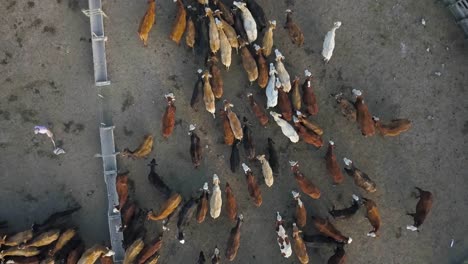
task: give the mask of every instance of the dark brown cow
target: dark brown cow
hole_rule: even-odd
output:
[[[249,101],[250,107],[251,105],[252,110],[262,126],[266,126],[269,120],[265,112],[265,109],[256,102],[254,98],[252,93],[248,93],[247,96]]]
[[[419,200],[416,206],[416,213],[408,213],[408,215],[412,216],[414,220],[414,224],[412,225],[408,225],[407,228],[408,229],[412,231],[418,231],[419,233],[419,228],[424,222],[432,207],[433,201],[433,196],[431,192],[427,191],[425,191],[417,187],[415,187],[416,189],[419,193]]]
[[[226,210],[228,218],[232,221],[235,221],[237,214],[238,209],[237,207],[237,203],[232,190],[228,182],[226,182],[225,192],[226,194]]]
[[[332,177],[333,183],[335,185],[337,185],[343,182],[344,178],[341,169],[338,164],[335,153],[334,152],[334,148],[336,147],[333,141],[329,141],[327,152],[325,156],[326,163],[326,167],[328,171],[330,176]]]
[[[194,130],[195,130],[195,125],[191,124],[189,130],[190,140],[191,142],[190,147],[190,151],[192,162],[192,163],[196,169],[200,166],[202,158],[202,148],[200,143],[200,139]]]
[[[304,41],[304,36],[301,30],[297,24],[293,21],[292,16],[292,12],[289,8],[286,11],[287,16],[286,17],[286,21],[285,28],[288,29],[289,35],[291,40],[293,44],[298,45],[299,47],[303,45]]]
[[[231,229],[230,235],[228,239],[226,251],[226,256],[227,260],[232,261],[234,260],[237,254],[238,250],[240,246],[240,234],[241,236],[240,230],[243,220],[243,216],[241,213],[238,217],[237,223],[235,227]]]
[[[308,114],[313,115],[317,115],[318,113],[318,105],[315,93],[313,88],[311,84],[312,80],[312,75],[310,71],[306,70],[305,69],[305,74],[306,78],[302,86],[302,93],[303,91],[302,97]]]

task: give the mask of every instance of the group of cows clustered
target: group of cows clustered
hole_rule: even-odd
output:
[[[181,0],[174,0],[177,6],[177,13],[169,38],[179,44],[185,32],[185,44],[199,55],[208,57],[206,63],[208,70],[200,71],[191,98],[191,107],[196,107],[202,97],[207,111],[216,117],[215,101],[223,97],[223,81],[218,63],[220,58],[222,64],[229,70],[233,48],[240,51],[243,67],[251,84],[256,82],[267,98],[266,108],[275,108],[279,113],[273,111],[269,113],[287,138],[293,143],[303,141],[319,149],[323,144],[323,129],[309,118],[318,114],[318,106],[312,85],[312,77],[310,71],[305,70],[305,80],[302,85],[297,77],[292,81],[283,63],[284,57],[278,49],[272,50],[276,21],[267,21],[262,7],[253,0],[242,1],[198,0],[186,6]],[[0,240],[0,259],[9,264],[18,263],[42,263],[93,264],[99,259],[103,264],[112,263],[112,250],[98,244],[85,250],[74,228],[64,228],[66,220],[77,208],[65,211],[53,214],[43,223],[25,231],[2,236]],[[149,180],[166,198],[158,212],[149,212],[145,218],[154,221],[162,221],[165,230],[171,222],[177,223],[179,243],[185,243],[184,229],[194,217],[199,224],[204,221],[208,212],[215,220],[221,213],[223,201],[218,174],[213,175],[213,186],[211,192],[206,182],[199,198],[185,201],[180,194],[169,188],[155,170],[156,162],[153,158],[150,164]],[[241,123],[228,100],[223,100],[223,107],[218,114],[222,119],[224,143],[232,148],[230,162],[232,172],[242,167],[246,177],[248,193],[256,207],[262,205],[262,195],[256,179],[248,165],[240,162],[239,145],[243,145],[248,159],[260,161],[265,183],[270,188],[274,182],[274,175],[279,174],[279,157],[272,139],[268,138],[267,155],[256,155],[251,132],[247,120]],[[309,259],[306,247],[308,244],[325,243],[336,245],[335,253],[329,258],[328,263],[346,263],[345,245],[351,243],[352,239],[342,234],[328,219],[315,216],[309,218],[319,235],[305,235],[299,230],[307,224],[307,213],[298,191],[291,191],[296,205],[291,240],[281,215],[277,213],[276,226],[277,240],[282,256],[289,258],[294,252],[301,263],[308,263]],[[128,174],[117,175],[116,187],[120,202],[114,210],[121,212],[126,251],[124,264],[158,263],[159,253],[163,241],[161,236],[146,244],[138,231],[137,215],[142,213],[129,195]],[[340,94],[335,97],[343,115],[348,119],[357,123],[364,136],[372,136],[377,132],[384,136],[397,136],[411,128],[411,122],[406,119],[395,119],[385,123],[370,114],[361,91],[353,89],[355,101],[351,102]],[[223,258],[233,262],[239,249],[243,215],[239,213],[233,190],[226,181],[225,189],[224,210],[229,219],[237,222],[230,232]],[[346,218],[355,214],[363,205],[369,221],[373,229],[366,235],[378,238],[381,218],[375,201],[354,194],[352,204],[349,208],[334,209],[329,212],[334,219]],[[414,224],[406,226],[408,230],[417,231],[431,209],[433,198],[431,192],[416,188],[420,194],[415,213],[410,214],[414,219]],[[350,159],[344,158],[344,171],[354,179],[355,184],[368,193],[377,192],[376,183],[365,173],[357,168]],[[290,161],[291,169],[300,191],[313,199],[319,199],[321,195],[319,188],[301,172],[298,161]],[[325,159],[327,171],[335,185],[343,183],[344,177],[334,152],[335,146],[333,141],[329,141]],[[174,130],[176,110],[174,94],[165,95],[168,104],[162,119],[162,136],[168,138]],[[155,21],[155,0],[150,0],[145,14],[141,21],[138,33],[145,46],[147,46],[149,34]],[[133,151],[126,149],[122,152],[122,156],[138,159],[149,157],[153,147],[153,135],[146,135],[142,144]],[[300,47],[305,41],[300,27],[293,21],[291,10],[286,10],[286,22],[284,28],[288,30],[292,43]],[[194,168],[198,167],[202,160],[202,148],[195,126],[190,125],[191,148],[190,153]],[[322,54],[326,63],[331,59],[335,44],[335,32],[342,24],[336,21],[325,37]],[[247,99],[254,114],[263,127],[270,121],[263,106],[256,102],[253,95],[249,92]],[[211,257],[211,263],[220,263],[221,258],[220,250],[216,247]],[[206,263],[206,259],[202,250],[198,258],[198,263]],[[274,53],[275,63],[267,64],[267,58]],[[263,32],[262,40],[257,36]]]

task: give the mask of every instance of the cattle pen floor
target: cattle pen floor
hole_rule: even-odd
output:
[[[468,255],[467,201],[468,119],[467,87],[468,81],[468,45],[449,12],[438,2],[398,1],[341,1],[295,0],[275,1],[257,0],[263,7],[269,19],[276,19],[275,44],[286,58],[285,63],[291,76],[302,76],[305,68],[312,72],[320,109],[316,120],[325,130],[324,140],[334,139],[339,160],[349,157],[377,183],[378,192],[367,196],[377,202],[383,219],[380,237],[373,239],[365,235],[371,229],[363,209],[349,220],[333,221],[339,230],[353,238],[353,243],[346,247],[349,263],[461,263]],[[157,171],[169,185],[187,198],[198,190],[215,173],[220,176],[222,191],[227,180],[232,186],[245,220],[242,230],[241,245],[235,263],[297,263],[296,257],[282,258],[276,241],[275,215],[278,210],[286,220],[289,234],[294,205],[290,191],[297,188],[289,168],[288,160],[299,160],[302,171],[320,187],[323,197],[316,201],[303,196],[309,215],[325,216],[332,205],[341,208],[350,204],[352,194],[360,191],[348,176],[342,185],[333,187],[325,169],[324,157],[326,148],[316,150],[303,143],[291,144],[271,118],[266,128],[261,127],[251,112],[245,97],[247,92],[253,92],[258,102],[265,103],[263,92],[255,85],[250,86],[238,56],[234,53],[230,71],[222,71],[225,85],[223,98],[229,99],[235,106],[233,110],[251,121],[257,153],[265,153],[268,136],[274,139],[281,158],[281,172],[271,189],[264,184],[258,162],[249,162],[261,185],[263,205],[256,209],[250,201],[243,172],[231,173],[229,169],[230,148],[222,144],[222,131],[219,118],[213,119],[200,103],[197,113],[190,108],[189,103],[197,68],[204,68],[203,60],[183,45],[177,46],[168,39],[176,9],[172,1],[157,1],[156,23],[150,34],[148,47],[144,48],[136,33],[140,20],[146,9],[146,0],[130,1],[114,1],[103,2],[103,9],[109,18],[105,19],[108,71],[111,82],[109,104],[114,120],[116,145],[119,150],[136,147],[148,132],[155,136],[154,150],[148,160],[119,159],[119,171],[129,170],[139,207],[157,210],[163,199],[147,181],[149,162],[154,156],[158,163]],[[93,67],[88,18],[80,12],[88,7],[86,0],[4,0],[0,5],[2,40],[0,44],[0,185],[0,220],[7,220],[14,230],[20,230],[56,211],[77,204],[83,207],[73,218],[88,246],[108,240],[106,188],[103,180],[101,160],[93,156],[100,152],[98,102],[93,77]],[[234,225],[223,214],[217,221],[210,218],[200,225],[194,221],[186,231],[186,242],[183,246],[175,239],[176,228],[166,232],[160,263],[194,263],[201,249],[209,257],[217,244],[223,256],[229,231]],[[410,131],[396,138],[362,137],[356,125],[342,117],[331,94],[342,92],[349,94],[352,87],[362,89],[371,112],[385,120],[399,117],[412,119],[414,125]],[[433,192],[435,197],[434,208],[418,234],[405,229],[413,220],[404,214],[415,209],[414,185]],[[161,119],[165,106],[164,93],[173,92],[176,98],[177,118],[175,131],[168,140],[161,137]],[[190,161],[188,125],[195,123],[202,141],[204,159],[200,168],[194,170]],[[305,45],[301,49],[292,45],[283,25],[287,8],[294,10],[294,17],[304,31]],[[324,36],[337,19],[344,24],[337,31],[335,52],[329,64],[323,63],[320,53]],[[33,127],[38,124],[50,125],[66,155],[54,156],[49,139],[33,135]],[[333,253],[333,247],[308,248],[312,263],[324,263]],[[161,229],[158,224],[145,222],[149,237]],[[314,233],[313,226],[307,226],[303,232]]]

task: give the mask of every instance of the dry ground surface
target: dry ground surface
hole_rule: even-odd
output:
[[[468,104],[466,99],[468,79],[468,47],[448,11],[433,1],[339,1],[297,0],[275,1],[259,0],[269,18],[284,24],[286,8],[294,9],[296,21],[304,30],[305,46],[295,49],[281,25],[275,31],[275,44],[286,57],[286,65],[291,75],[302,75],[305,67],[312,71],[320,108],[316,121],[325,128],[325,139],[336,141],[338,158],[349,157],[378,183],[378,192],[369,196],[379,205],[383,221],[380,237],[372,240],[365,235],[371,228],[362,211],[349,220],[334,222],[339,230],[355,239],[346,249],[350,263],[461,263],[467,256],[467,164]],[[146,7],[146,1],[112,1],[104,1],[103,8],[109,17],[106,21],[108,68],[112,84],[108,91],[118,149],[137,146],[145,133],[155,134],[155,147],[151,156],[157,158],[159,174],[187,199],[217,172],[223,185],[229,180],[245,217],[237,263],[296,263],[296,258],[285,259],[280,256],[274,228],[276,210],[284,215],[289,231],[294,208],[290,190],[297,188],[289,169],[287,160],[300,160],[303,172],[322,189],[323,197],[317,201],[303,197],[309,214],[326,217],[328,208],[349,206],[351,193],[361,192],[348,177],[341,186],[332,187],[323,159],[325,149],[316,150],[304,143],[290,144],[273,121],[265,128],[259,126],[247,105],[245,94],[251,90],[260,102],[265,103],[263,92],[255,85],[250,87],[236,55],[229,72],[223,71],[226,98],[232,101],[238,115],[247,117],[252,121],[257,152],[265,152],[267,136],[274,139],[281,154],[281,173],[271,188],[262,183],[263,205],[256,209],[248,198],[243,172],[231,173],[228,168],[230,148],[223,145],[219,118],[214,119],[200,105],[198,113],[190,109],[189,102],[197,68],[203,67],[203,61],[182,45],[178,47],[167,38],[176,9],[172,1],[157,1],[157,23],[151,33],[148,47],[144,49],[135,32]],[[0,219],[8,220],[14,230],[20,230],[53,212],[78,203],[84,208],[73,219],[88,244],[107,241],[106,200],[101,161],[92,156],[100,150],[98,136],[99,112],[94,84],[88,19],[79,10],[87,7],[87,1],[69,0],[5,0],[0,3],[2,40],[0,44],[0,146],[2,153],[0,160]],[[362,137],[355,126],[340,115],[330,94],[342,91],[349,96],[351,87],[363,89],[371,111],[385,120],[397,117],[409,117],[414,125],[411,131],[397,138]],[[223,215],[215,221],[210,218],[201,225],[194,223],[186,230],[186,245],[177,243],[174,227],[166,235],[160,263],[194,263],[200,249],[210,254],[216,244],[224,252],[229,231],[233,224]],[[120,169],[129,171],[135,187],[135,198],[142,208],[157,210],[163,199],[147,182],[148,160],[120,160]],[[412,193],[414,185],[432,191],[435,196],[434,208],[420,233],[406,231],[405,226],[413,221],[404,212],[414,210],[416,201]],[[174,134],[165,141],[161,136],[161,117],[165,106],[163,94],[174,91],[177,108],[177,124]],[[204,160],[200,169],[194,170],[190,162],[188,128],[189,123],[197,123],[204,148]],[[320,54],[324,35],[338,19],[344,24],[337,32],[337,44],[331,63],[323,64]],[[52,147],[45,137],[33,136],[32,129],[35,124],[49,124],[68,153],[57,157],[51,154]],[[308,250],[313,263],[324,263],[334,250],[325,246]],[[155,223],[145,223],[148,238],[156,236],[160,226]],[[248,162],[261,183],[260,164]],[[452,237],[455,241],[454,248],[448,248]],[[309,226],[303,231],[313,233],[313,228]],[[426,27],[421,24],[421,18],[426,19]]]

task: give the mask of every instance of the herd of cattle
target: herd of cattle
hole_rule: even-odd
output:
[[[271,187],[274,183],[274,176],[279,175],[279,158],[273,139],[267,138],[267,154],[256,155],[250,124],[246,118],[241,121],[233,110],[233,105],[226,99],[222,101],[223,107],[216,112],[216,101],[222,99],[224,85],[218,58],[228,71],[231,64],[232,48],[240,52],[243,67],[251,84],[256,82],[267,98],[266,108],[276,108],[278,112],[272,111],[268,112],[284,134],[293,144],[302,141],[320,149],[323,145],[323,129],[310,119],[320,112],[312,84],[312,73],[305,69],[305,80],[301,86],[299,76],[292,80],[283,62],[285,58],[277,48],[273,50],[276,21],[268,21],[261,6],[253,0],[238,1],[198,0],[186,6],[182,0],[174,0],[177,5],[177,14],[169,38],[179,45],[185,32],[185,44],[206,59],[207,70],[198,70],[198,77],[191,98],[191,107],[196,109],[202,98],[206,110],[214,117],[221,117],[225,144],[231,147],[230,168],[234,173],[241,167],[246,177],[248,193],[255,207],[262,205],[262,194],[252,171],[246,163],[242,163],[238,146],[243,144],[248,162],[260,162],[266,186]],[[53,214],[44,223],[22,232],[3,235],[0,239],[0,259],[6,263],[44,263],[91,264],[99,260],[104,264],[112,263],[112,249],[97,245],[85,250],[75,230],[67,225],[66,218],[78,208],[66,211]],[[207,182],[202,186],[200,197],[186,200],[178,193],[169,187],[156,172],[156,162],[154,158],[150,164],[149,181],[166,199],[157,212],[150,211],[146,216],[147,220],[162,221],[164,231],[173,223],[177,226],[179,243],[185,243],[184,228],[195,218],[198,223],[203,223],[208,213],[214,219],[219,218],[223,209],[231,221],[235,222],[226,244],[224,258],[230,261],[234,260],[240,247],[241,228],[244,218],[239,209],[233,190],[226,180],[224,191],[225,197],[223,201],[220,176],[214,174],[211,192]],[[296,206],[291,240],[288,235],[288,228],[278,211],[276,222],[277,241],[282,256],[288,258],[294,252],[301,263],[309,263],[309,257],[306,248],[307,244],[326,243],[336,246],[335,254],[329,258],[328,263],[346,263],[345,245],[352,242],[352,238],[344,235],[326,218],[308,216],[299,191],[291,190]],[[159,252],[163,241],[161,236],[146,244],[141,236],[139,219],[142,213],[129,193],[129,179],[127,174],[120,174],[116,183],[119,203],[114,210],[121,212],[126,251],[124,264],[157,263],[160,256]],[[354,101],[338,93],[335,98],[342,114],[351,121],[356,122],[364,136],[372,136],[377,132],[384,136],[396,136],[410,129],[412,123],[406,119],[395,119],[385,123],[371,115],[360,90],[353,89]],[[347,208],[330,210],[330,214],[335,220],[353,216],[364,205],[372,230],[366,235],[378,238],[381,219],[376,202],[363,196],[353,195],[352,205]],[[432,207],[433,195],[429,192],[416,187],[419,197],[415,213],[407,213],[415,219],[413,225],[408,225],[407,230],[418,231]],[[351,159],[343,158],[344,170],[365,193],[377,192],[377,184],[365,173],[356,167]],[[313,199],[321,199],[321,190],[300,171],[299,161],[290,161],[291,171],[301,192]],[[342,184],[344,177],[335,153],[335,144],[330,139],[325,157],[326,167],[334,185]],[[174,130],[176,113],[175,96],[170,93],[165,96],[168,105],[162,118],[162,136],[169,139]],[[154,0],[149,0],[147,10],[140,24],[138,32],[144,46],[148,45],[149,34],[155,21],[156,4]],[[124,149],[122,156],[137,159],[147,158],[153,150],[153,135],[146,135],[142,144],[134,150]],[[197,134],[195,125],[190,125],[189,132],[191,144],[190,153],[194,168],[199,167],[203,158],[200,139]],[[291,10],[287,10],[285,26],[294,45],[301,47],[304,43],[304,36],[300,28],[293,20]],[[326,63],[331,59],[335,45],[335,32],[342,24],[336,21],[325,37],[322,54]],[[267,126],[270,120],[263,105],[257,103],[252,93],[247,93],[246,99],[261,126]],[[301,235],[301,230],[309,221],[321,235]],[[220,250],[215,246],[211,259],[211,263],[220,263],[221,258]],[[201,250],[197,263],[206,263],[205,255]],[[267,63],[274,51],[274,63]],[[258,37],[263,32],[262,40]]]

